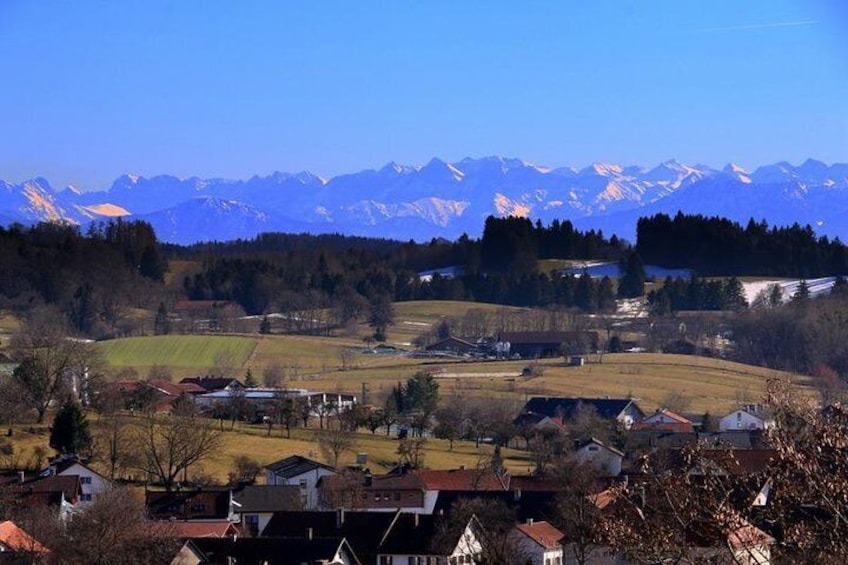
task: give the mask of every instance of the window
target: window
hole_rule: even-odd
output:
[[[80,500],[84,502],[90,502],[92,499],[92,495],[90,494],[84,493],[80,495]]]
[[[593,446],[590,446],[586,449],[590,452],[597,452],[599,448],[597,446],[591,445]]]
[[[206,505],[202,503],[197,503],[192,506],[192,510],[195,512],[202,512],[206,510]]]
[[[299,484],[300,488],[307,488],[307,480],[305,479],[300,479]]]
[[[81,476],[80,479],[80,483],[84,485],[90,485],[92,481],[91,482],[91,477]]]
[[[388,555],[383,555],[379,557],[379,565],[393,565],[393,561],[392,556]]]

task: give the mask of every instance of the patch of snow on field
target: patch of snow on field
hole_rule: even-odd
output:
[[[767,280],[742,283],[746,299],[750,305],[754,301],[758,294],[766,289],[773,284],[778,284],[783,292],[784,301],[788,301],[797,292],[801,279],[797,279],[791,280],[783,279],[781,280]],[[824,277],[822,278],[806,280],[811,296],[815,297],[829,294],[837,277]]]
[[[616,314],[617,316],[633,318],[644,318],[648,316],[648,308],[646,299],[643,296],[638,298],[626,299],[617,300],[617,309]]]
[[[432,325],[432,323],[420,322],[405,320],[401,322],[401,323],[405,325],[428,327]]]

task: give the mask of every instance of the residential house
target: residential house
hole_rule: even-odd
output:
[[[451,534],[451,530],[442,527],[444,516],[423,515],[414,513],[398,513],[386,532],[378,549],[377,565],[454,565],[474,563],[482,552],[482,546],[479,536],[481,529],[478,521],[473,516],[465,526]]]
[[[719,426],[719,431],[740,430],[768,429],[774,427],[775,423],[774,419],[767,407],[760,404],[748,404],[739,409],[733,411],[720,419]]]
[[[320,503],[318,489],[318,483],[322,478],[336,474],[335,469],[328,465],[300,456],[295,455],[277,461],[265,466],[266,474],[266,484],[271,486],[278,485],[294,485],[300,488],[302,499],[302,508],[307,509],[317,509]]]
[[[172,491],[149,490],[145,492],[145,503],[149,513],[153,519],[162,520],[192,520],[215,521],[225,520],[234,521],[231,489],[224,488],[197,488],[195,489],[183,489]]]
[[[338,510],[330,511],[276,512],[262,533],[262,537],[281,538],[306,538],[311,535],[317,538],[345,538],[361,562],[370,565],[376,563],[378,549],[385,533],[394,520],[398,511],[391,513]]]
[[[101,494],[111,488],[111,481],[82,462],[75,456],[61,456],[56,459],[42,472],[42,476],[48,475],[65,476],[78,476],[81,488],[79,497],[80,503],[83,507],[91,503]]]
[[[691,433],[695,431],[693,422],[689,419],[668,409],[662,408],[650,415],[639,421],[634,423],[630,429],[632,431],[647,430],[680,433]]]
[[[574,454],[575,459],[580,463],[590,465],[606,476],[611,477],[617,476],[621,473],[624,453],[614,447],[607,445],[595,438],[591,438],[577,444]]]
[[[200,538],[190,540],[190,544],[183,547],[178,554],[180,565],[229,564],[294,565],[306,564],[311,565],[363,565],[344,538],[242,538]]]
[[[81,488],[79,476],[73,475],[55,476],[40,477],[7,486],[10,496],[9,505],[21,508],[49,507],[56,510],[60,518],[66,518],[78,510],[78,506],[80,502]]]
[[[285,511],[297,511],[303,509],[302,493],[299,485],[249,485],[233,493],[233,512],[237,522],[241,524],[243,532],[254,537],[261,535],[270,520],[275,513]]]
[[[529,519],[524,523],[516,525],[510,533],[510,539],[516,550],[517,555],[525,562],[521,565],[562,565],[564,560],[562,543],[564,537],[563,533],[546,521],[536,521]]]
[[[599,339],[597,332],[591,331],[542,331],[540,332],[502,332],[498,338],[498,342],[511,344],[509,350],[511,355],[518,355],[525,359],[562,356],[564,346],[567,350],[571,345],[582,350],[594,351],[598,349]],[[568,353],[582,353],[583,351],[572,350]]]
[[[582,413],[591,414],[603,420],[615,422],[625,429],[630,429],[633,424],[643,419],[645,415],[633,399],[623,398],[589,398],[549,397],[533,397],[525,405],[522,412],[543,415],[553,418],[560,418],[565,422],[571,422]]]
[[[0,522],[0,563],[17,563],[24,564],[41,563],[50,559],[51,551],[35,538],[11,521]]]

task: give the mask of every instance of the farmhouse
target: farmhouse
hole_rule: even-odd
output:
[[[564,537],[563,533],[546,521],[535,521],[529,518],[525,523],[516,525],[510,534],[510,539],[516,548],[519,557],[526,560],[528,565],[549,565],[557,563],[563,563],[563,549],[561,544]]]
[[[543,332],[504,332],[499,335],[498,341],[502,343],[510,343],[510,353],[528,359],[547,357],[558,357],[565,351],[574,354],[598,350],[599,338],[597,332],[589,331],[572,331],[568,332],[554,331],[545,331]]]
[[[533,397],[525,405],[522,412],[547,416],[553,419],[560,418],[566,422],[572,421],[583,411],[589,411],[605,421],[617,421],[623,428],[629,429],[634,423],[644,419],[644,413],[632,399],[618,398],[580,398],[558,397]]]
[[[478,351],[477,345],[468,341],[464,340],[460,338],[451,336],[445,339],[441,340],[426,347],[426,351],[435,352],[446,352],[460,355],[473,353]]]

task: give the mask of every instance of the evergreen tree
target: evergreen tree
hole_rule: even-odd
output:
[[[154,322],[154,333],[157,335],[165,335],[170,333],[170,321],[168,317],[168,313],[164,303],[160,301],[156,314]]]
[[[645,287],[646,275],[643,262],[638,252],[633,252],[627,259],[623,274],[619,282],[618,295],[623,298],[635,298],[643,295],[645,291]]]
[[[256,379],[253,375],[252,371],[250,367],[248,367],[245,374],[244,380],[244,384],[246,388],[255,388],[259,385]]]
[[[56,414],[51,431],[49,445],[59,453],[76,454],[83,452],[91,446],[92,439],[88,421],[79,403],[73,400],[67,400]]]

